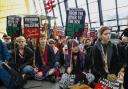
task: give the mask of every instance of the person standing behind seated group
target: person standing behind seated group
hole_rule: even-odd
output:
[[[29,77],[33,77],[34,75],[34,70],[32,66],[32,62],[34,62],[32,60],[34,55],[32,50],[28,47],[26,45],[26,40],[23,36],[19,36],[21,37],[18,37],[17,41],[18,39],[18,47],[13,50],[12,52],[12,56],[13,62],[17,71],[21,72],[21,73],[29,75]]]
[[[111,30],[110,28],[106,26],[102,26],[99,30],[98,35],[99,35],[98,39],[95,44],[93,48],[92,56],[93,54],[92,61],[93,65],[92,72],[95,76],[95,82],[99,82],[97,81],[101,78],[106,78],[111,81],[114,81],[118,78],[116,77],[119,71],[119,63],[118,65],[119,60],[118,57],[119,59],[116,46],[112,43],[110,41],[111,34]]]

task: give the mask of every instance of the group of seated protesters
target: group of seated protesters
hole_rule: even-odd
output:
[[[88,85],[93,88],[95,87],[95,83],[97,83],[100,78],[105,78],[111,81],[116,81],[121,73],[123,72],[125,73],[124,77],[124,88],[126,89],[128,86],[127,82],[128,77],[126,77],[127,73],[128,66],[128,56],[127,58],[128,52],[128,29],[124,29],[127,31],[122,35],[121,42],[116,45],[114,44],[110,41],[111,35],[111,28],[110,28],[106,26],[102,26],[99,30],[98,33],[98,37],[96,41],[92,43],[90,38],[85,39],[83,40],[79,43],[77,40],[73,39],[66,39],[65,37],[60,39],[61,40],[53,39],[47,39],[45,35],[46,34],[41,34],[38,41],[36,38],[30,38],[30,40],[26,40],[23,36],[16,37],[14,41],[10,42],[10,38],[6,38],[7,36],[5,35],[3,36],[4,42],[0,41],[1,42],[0,47],[0,61],[2,61],[6,59],[8,62],[9,66],[14,69],[28,79],[44,80],[55,81],[59,81],[60,87],[61,89],[69,88],[69,86],[79,83],[84,83]],[[62,73],[60,71],[62,65],[66,71]],[[1,77],[2,71],[0,71],[0,80],[4,81]],[[5,49],[1,49],[4,47]],[[6,49],[7,46],[8,49]]]

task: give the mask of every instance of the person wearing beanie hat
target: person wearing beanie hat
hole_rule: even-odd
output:
[[[92,56],[92,64],[93,62],[92,68],[92,72],[95,76],[95,82],[99,82],[97,81],[101,78],[106,78],[111,81],[115,81],[117,79],[116,75],[118,74],[119,68],[118,62],[119,62],[117,49],[115,45],[114,44],[110,42],[111,33],[111,29],[110,28],[106,26],[102,26],[99,30],[98,35],[99,33],[99,37],[97,38],[99,38],[96,42],[93,48],[93,50],[91,54]]]

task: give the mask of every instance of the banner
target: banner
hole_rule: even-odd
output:
[[[6,30],[8,35],[12,37],[12,36],[17,35],[17,36],[21,35],[21,30],[22,32],[21,27],[21,17],[14,15],[10,15],[12,16],[7,16],[7,29]]]
[[[24,34],[25,38],[36,37],[34,38],[39,38],[40,34],[40,20],[38,16],[26,16],[28,17],[24,17]]]
[[[67,36],[78,37],[82,36],[82,33],[84,29],[85,21],[85,13],[84,9],[80,8],[69,8],[69,10],[67,10],[67,15],[66,24],[66,28],[65,35]]]

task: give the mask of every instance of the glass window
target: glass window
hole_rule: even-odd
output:
[[[115,0],[101,0],[103,13],[103,19],[106,20],[112,19],[116,18],[116,11],[115,6],[116,8],[115,4]]]
[[[58,5],[57,3],[55,9],[54,7],[55,17],[57,17],[56,20],[56,25],[61,26],[62,26],[60,15]]]
[[[61,5],[60,6],[62,15],[64,25],[65,27],[66,21],[66,14],[65,9],[64,2],[59,4]]]
[[[78,2],[78,8],[83,8],[84,9],[86,14],[85,15],[85,22],[88,23],[89,22],[88,18],[88,14],[87,9],[86,0],[82,0]],[[78,1],[79,0],[77,0],[77,1]]]
[[[98,6],[97,2],[93,3],[89,3],[90,14],[98,13]]]
[[[67,0],[68,2],[68,8],[75,8],[76,7],[75,0]]]
[[[88,0],[89,3],[93,3],[98,1],[97,0]]]
[[[64,2],[64,0],[59,0],[59,2]]]
[[[120,19],[119,24],[122,25],[127,25],[128,23],[128,19]]]
[[[117,0],[118,7],[127,6],[128,8],[128,0]]]
[[[113,26],[112,29],[112,31],[117,31],[118,28]]]
[[[117,21],[116,20],[114,21],[105,21],[104,24],[106,26],[117,26]]]
[[[44,6],[43,0],[39,0],[39,3],[41,11],[41,15],[46,15],[45,11]]]
[[[122,7],[120,8],[118,7],[119,18],[124,18],[128,17],[128,7]]]
[[[120,30],[125,30],[123,29],[128,28],[127,26],[122,26],[121,25]],[[121,31],[121,33],[122,33],[122,32]]]
[[[93,14],[90,14],[91,22],[99,22],[99,14],[97,13]]]
[[[101,26],[100,25],[99,20],[99,18],[98,5],[96,1],[92,3],[89,3],[90,17],[92,25],[92,28],[97,27]]]
[[[96,28],[100,27],[100,23],[98,22],[94,22],[91,24],[92,28]]]

